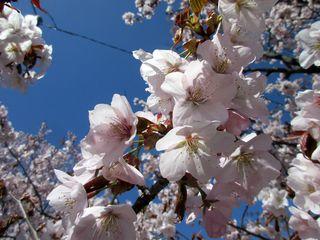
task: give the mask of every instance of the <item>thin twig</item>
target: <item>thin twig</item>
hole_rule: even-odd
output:
[[[20,200],[15,197],[14,195],[9,192],[9,194],[17,203],[21,211],[26,222],[29,227],[31,234],[32,235],[34,240],[40,240],[40,238],[38,236],[36,231],[33,227],[30,221]]]
[[[27,179],[29,183],[32,187],[34,191],[36,196],[38,199],[40,208],[39,212],[47,217],[55,220],[59,219],[46,213],[44,209],[42,200],[41,196],[32,180],[23,164],[20,160],[19,158],[9,146],[9,144],[5,142],[4,146],[5,146],[11,155],[17,162],[18,165],[22,171],[22,172]],[[38,210],[37,208],[36,210]]]
[[[249,208],[249,205],[246,205],[246,206],[241,217],[241,227],[245,226],[244,225],[244,221]]]
[[[47,28],[53,30],[64,33],[68,35],[84,39],[95,43],[121,52],[131,55],[132,55],[132,52],[126,49],[110,44],[84,35],[67,30],[61,28],[56,26],[46,25],[45,25]]]
[[[52,23],[52,25],[44,24],[43,25],[49,29],[57,31],[71,36],[81,38],[109,48],[122,52],[127,54],[132,55],[132,51],[130,51],[126,49],[101,41],[85,35],[67,30],[60,27],[58,25],[53,16],[47,11],[45,12],[44,12],[50,19]],[[38,15],[37,9],[35,7],[31,1],[30,1],[33,11],[35,15]]]
[[[244,232],[250,235],[258,238],[264,240],[271,240],[271,239],[264,237],[258,234],[252,232],[243,227],[238,226],[231,223],[228,223],[228,225],[234,228]]]

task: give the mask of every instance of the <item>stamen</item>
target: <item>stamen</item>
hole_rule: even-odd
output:
[[[198,105],[203,103],[207,101],[207,97],[203,94],[203,90],[199,87],[195,87],[194,89],[189,89],[187,100],[188,101],[192,102],[194,105]]]
[[[194,136],[190,135],[186,137],[186,144],[189,152],[192,153],[197,153],[200,145],[199,142],[200,139],[199,136],[195,135]]]
[[[104,215],[103,215],[98,219],[97,224],[95,227],[95,229],[94,236],[98,238],[104,236],[102,237],[106,237],[106,239],[110,238],[114,238],[115,235],[119,234],[118,217],[115,215],[111,213],[109,213]]]

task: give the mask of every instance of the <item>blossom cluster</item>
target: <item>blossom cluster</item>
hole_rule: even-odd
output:
[[[266,21],[267,30],[263,37],[265,47],[271,52],[274,52],[284,54],[290,52],[297,52],[297,42],[296,35],[302,30],[310,27],[311,24],[320,19],[320,13],[319,15],[320,5],[319,1],[310,0],[306,0],[300,1],[295,0],[293,1],[280,1],[275,5],[267,16]]]
[[[76,142],[76,139],[71,133],[60,148],[55,147],[46,141],[45,137],[50,132],[45,125],[42,125],[38,133],[34,135],[15,130],[8,118],[8,110],[1,104],[0,109],[0,199],[1,204],[0,219],[0,228],[1,238],[8,239],[16,238],[19,239],[30,239],[30,228],[24,218],[24,212],[33,226],[34,230],[38,232],[38,236],[42,239],[53,239],[60,238],[63,233],[62,222],[59,216],[50,209],[46,207],[46,197],[56,184],[53,168],[68,169],[68,164],[78,160],[80,156]],[[18,206],[21,203],[22,208]]]
[[[304,136],[303,138],[308,138],[315,142],[315,146],[309,147],[311,146],[306,147],[305,143],[302,139],[301,146],[304,154],[300,153],[292,162],[291,167],[289,170],[287,180],[287,184],[295,193],[293,200],[295,207],[289,207],[292,215],[289,222],[292,228],[298,232],[301,239],[317,239],[320,233],[320,219],[317,217],[320,213],[319,202],[320,190],[319,179],[320,169],[319,165],[320,155],[320,148],[318,145],[320,134],[320,129],[319,100],[320,98],[318,85],[314,85],[314,89],[304,91],[299,93],[296,98],[296,103],[299,109],[291,123],[294,131],[303,132]]]
[[[14,8],[6,5],[0,15],[0,75],[1,73],[0,82],[0,86],[5,87],[16,88],[22,90],[26,90],[29,85],[44,76],[51,62],[52,47],[46,44],[42,37],[42,30],[37,26],[38,22],[38,16],[28,15],[24,16]]]
[[[43,125],[38,135],[34,136],[15,131],[8,120],[6,107],[0,106],[0,200],[5,210],[0,216],[0,233],[5,232],[7,238],[29,238],[28,231],[45,239],[115,239],[172,239],[182,236],[176,224],[183,221],[190,226],[200,224],[210,238],[249,239],[253,236],[263,239],[319,239],[320,233],[320,144],[320,79],[317,74],[320,58],[320,32],[319,23],[316,11],[319,7],[317,1],[294,1],[291,7],[287,1],[257,0],[181,1],[181,8],[189,8],[186,12],[174,14],[171,8],[175,1],[167,0],[168,8],[180,29],[175,33],[190,35],[182,37],[186,52],[179,54],[172,50],[155,50],[151,53],[141,50],[133,51],[133,57],[141,62],[140,73],[146,84],[147,100],[135,100],[144,108],[136,113],[125,96],[114,94],[110,104],[98,104],[89,113],[90,130],[80,143],[79,148],[75,147],[75,138],[72,134],[61,149],[54,148],[44,140],[47,130]],[[35,79],[42,77],[51,60],[51,47],[44,44],[41,31],[37,26],[37,18],[29,15],[24,17],[13,8],[6,6],[0,16],[0,57],[1,85],[24,89]],[[137,0],[138,17],[128,12],[122,17],[130,25],[144,17],[150,19],[161,0]],[[250,206],[261,202],[262,211],[256,218],[245,219]],[[232,220],[233,210],[245,204],[246,208],[240,220]],[[119,196],[127,191],[137,196],[136,202],[123,201]],[[260,71],[258,61],[266,61],[274,67]],[[267,83],[267,75],[278,73],[277,77]],[[200,233],[192,235],[192,239],[207,239]],[[290,77],[295,74],[310,73],[310,77]],[[286,47],[280,39],[291,39]],[[265,99],[276,92],[281,94],[273,98]],[[290,56],[278,54],[290,50]],[[293,17],[297,18],[293,23],[287,20]],[[313,83],[311,91],[309,82],[312,77]],[[300,54],[297,60],[291,55]],[[301,138],[299,149],[296,141]]]
[[[71,239],[78,239],[83,232],[92,239],[102,239],[106,237],[113,239],[129,239],[135,235],[133,225],[136,215],[129,205],[114,205],[110,204],[106,207],[88,206],[86,192],[89,181],[97,177],[101,177],[110,182],[119,180],[142,187],[146,185],[144,178],[138,169],[139,165],[132,160],[132,154],[125,150],[134,145],[135,139],[147,150],[155,149],[160,152],[159,169],[162,177],[172,182],[181,183],[185,178],[188,185],[192,180],[197,189],[195,194],[191,188],[187,197],[189,215],[188,220],[189,224],[197,218],[202,218],[203,224],[210,237],[221,237],[226,231],[226,226],[231,217],[232,209],[242,201],[251,203],[256,195],[272,180],[276,179],[280,174],[281,165],[270,152],[272,139],[266,134],[247,134],[252,121],[258,120],[267,123],[268,111],[267,106],[262,96],[267,79],[259,72],[245,74],[243,70],[256,59],[256,51],[251,49],[252,42],[259,43],[259,37],[264,20],[261,14],[273,7],[274,1],[235,4],[231,1],[219,1],[219,11],[225,16],[222,25],[224,31],[215,33],[212,39],[199,44],[196,59],[189,60],[170,50],[155,50],[152,54],[141,50],[135,51],[133,56],[142,62],[141,75],[147,84],[150,95],[146,103],[149,111],[133,112],[126,98],[117,94],[113,96],[111,104],[99,104],[89,113],[90,131],[81,143],[82,159],[75,167],[73,177],[56,169],[56,174],[61,184],[48,195],[49,204],[57,210],[64,212],[68,223],[67,234]],[[233,23],[237,23],[237,31],[231,31]],[[252,32],[251,38],[241,38],[248,33]],[[248,25],[253,22],[257,25]]]
[[[297,34],[296,38],[301,44],[304,49],[303,50],[299,57],[299,61],[301,66],[305,68],[309,68],[310,67],[314,64],[316,66],[320,66],[320,21],[317,21],[310,26],[310,28],[304,29]]]
[[[137,9],[137,14],[136,14],[132,12],[127,12],[123,14],[122,18],[127,25],[132,25],[137,22],[141,21],[143,18],[147,19],[151,19],[154,14],[156,9],[161,2],[165,2],[167,4],[166,13],[168,14],[172,14],[173,10],[173,5],[175,2],[175,0],[135,0],[135,6]]]

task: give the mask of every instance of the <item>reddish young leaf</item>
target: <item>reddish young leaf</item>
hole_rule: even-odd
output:
[[[41,7],[40,0],[31,0],[34,6],[40,10],[46,13],[47,13],[47,11]]]

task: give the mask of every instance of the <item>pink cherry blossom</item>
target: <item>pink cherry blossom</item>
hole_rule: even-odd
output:
[[[294,204],[300,208],[306,211],[311,211],[316,214],[320,214],[320,208],[319,204],[320,198],[320,167],[304,157],[302,154],[298,154],[296,158],[292,161],[292,167],[288,171],[289,176],[287,178],[287,185],[295,191],[295,196],[293,200]]]
[[[107,166],[119,160],[119,158],[123,156],[123,151],[131,144],[136,134],[136,130],[137,118],[133,112],[126,98],[117,94],[114,94],[111,105],[103,104],[96,105],[93,111],[89,111],[90,131],[81,144],[83,151],[90,153],[93,156],[97,155],[102,159],[104,164]]]
[[[290,207],[289,209],[292,214],[293,214],[290,219],[289,222],[290,227],[295,230],[299,233],[299,237],[303,240],[309,240],[316,239],[319,237],[320,233],[320,222],[314,219],[306,212],[294,207]]]
[[[214,36],[212,41],[208,40],[198,46],[197,50],[197,54],[199,54],[203,60],[205,60],[211,65],[213,69],[216,73],[225,74],[231,74],[234,72],[240,72],[242,68],[250,64],[255,59],[251,52],[251,48],[245,48],[243,47],[239,48],[234,47],[230,41],[228,35],[222,35],[218,33],[214,35]]]
[[[135,185],[145,186],[145,181],[143,176],[140,171],[133,166],[127,163],[122,159],[119,160],[119,161],[108,167],[106,166],[102,169],[102,173],[104,177],[108,180],[112,180],[119,179],[128,183]]]
[[[261,134],[257,136],[255,134],[251,134],[242,139],[237,142],[238,146],[230,156],[228,157],[221,158],[220,167],[217,168],[215,177],[217,178],[218,182],[229,182],[233,181],[237,182],[254,196],[256,194],[272,180],[277,178],[279,176],[281,167],[280,163],[276,158],[268,152],[271,148],[271,138],[265,134]]]
[[[167,75],[165,81],[161,87],[165,92],[173,96],[175,103],[173,111],[173,122],[174,126],[191,125],[205,121],[218,121],[225,122],[228,118],[228,113],[226,108],[230,105],[231,100],[235,95],[236,90],[234,80],[232,77],[227,78],[222,74],[215,74],[209,65],[203,61],[193,61],[188,66],[184,74],[178,72]]]
[[[227,131],[237,136],[240,136],[242,132],[242,131],[247,130],[250,124],[250,120],[245,116],[244,116],[237,112],[233,110],[228,110],[228,114],[229,114],[228,120],[223,126],[226,130]]]
[[[241,72],[238,78],[236,78],[237,91],[236,96],[232,101],[231,108],[237,111],[247,117],[255,119],[259,119],[264,122],[268,122],[267,117],[269,114],[266,104],[261,96],[265,88],[266,77],[259,72],[255,72],[245,76]]]
[[[173,105],[173,100],[171,96],[166,93],[161,89],[161,85],[164,81],[165,77],[170,73],[175,72],[184,72],[185,68],[188,63],[185,59],[180,57],[176,52],[169,50],[156,50],[151,54],[134,51],[134,57],[140,60],[142,63],[140,70],[142,78],[145,80],[148,86],[147,91],[151,93],[147,101],[148,106],[152,111],[157,112],[161,112],[166,114],[172,111]]]

